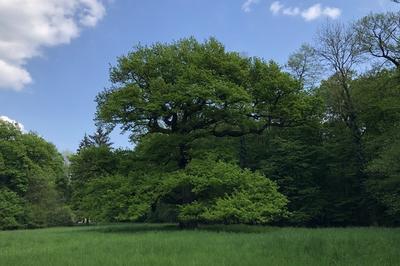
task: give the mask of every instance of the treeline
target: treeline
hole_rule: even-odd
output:
[[[58,152],[55,147],[33,133],[22,133],[21,129],[16,125],[6,122],[0,121],[0,229],[33,228],[60,225],[69,225],[73,224],[73,212],[68,206],[70,197],[69,180],[63,158]]]
[[[316,44],[306,44],[290,56],[284,68],[271,61],[245,57],[238,53],[226,51],[223,45],[213,38],[201,43],[191,38],[172,43],[137,47],[130,53],[119,58],[117,64],[110,69],[111,87],[97,96],[97,133],[84,138],[77,153],[71,156],[69,168],[59,172],[46,170],[49,186],[58,200],[64,212],[72,208],[74,222],[122,222],[133,221],[178,222],[185,227],[193,227],[200,223],[234,223],[309,226],[367,226],[371,225],[394,226],[400,224],[400,21],[400,13],[372,14],[350,25],[327,24],[318,31]],[[14,177],[1,169],[14,169],[10,164],[3,164],[0,156],[0,177],[3,197],[13,197],[29,211],[30,199],[25,192],[20,192],[8,182]],[[116,126],[131,134],[131,140],[136,144],[134,150],[114,150],[107,135]],[[17,145],[17,140],[0,138],[11,146]],[[32,134],[19,134],[19,139]],[[61,210],[58,206],[46,210]],[[19,219],[14,210],[14,221]],[[55,165],[61,169],[62,161]]]

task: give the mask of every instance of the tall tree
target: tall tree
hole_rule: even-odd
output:
[[[195,139],[211,135],[219,137],[233,136],[237,137],[252,133],[259,133],[271,126],[288,126],[301,117],[308,107],[306,95],[302,93],[297,82],[281,71],[277,65],[271,62],[267,63],[260,59],[245,58],[234,52],[227,52],[222,44],[213,38],[201,44],[192,38],[179,41],[170,45],[158,44],[148,47],[139,47],[128,55],[120,57],[117,65],[111,69],[112,89],[106,90],[97,97],[98,108],[96,117],[100,122],[113,125],[121,125],[123,130],[131,131],[133,139],[137,140],[146,135],[153,134],[162,134],[177,140],[177,148],[179,152],[179,167],[184,168],[190,159],[188,155],[189,145]]]
[[[356,23],[354,28],[357,33],[357,38],[363,52],[367,53],[377,58],[382,58],[391,63],[397,68],[400,68],[400,12],[386,12],[388,13],[376,14],[371,14],[361,19]]]
[[[329,79],[332,99],[334,104],[330,106],[335,108],[327,111],[334,111],[330,115],[339,115],[350,130],[352,135],[353,141],[356,147],[356,155],[359,165],[359,173],[361,174],[364,161],[362,142],[362,134],[363,130],[359,123],[356,107],[353,100],[351,82],[355,73],[355,68],[362,60],[362,51],[356,38],[356,34],[351,27],[338,23],[328,23],[318,32],[318,45],[316,50],[321,59],[333,70],[333,76]]]
[[[363,141],[364,127],[359,116],[359,112],[354,95],[353,81],[356,76],[356,68],[364,60],[358,41],[356,33],[352,27],[338,23],[328,23],[319,31],[317,36],[318,43],[316,49],[321,61],[325,63],[331,74],[330,78],[323,82],[318,90],[325,101],[326,108],[324,122],[326,140],[324,146],[330,153],[326,162],[326,179],[322,186],[322,191],[327,195],[326,199],[330,203],[325,208],[326,219],[333,224],[361,224],[365,219],[363,211],[367,202],[363,201],[365,194],[363,184],[365,180],[365,157]]]
[[[365,126],[364,141],[367,161],[366,172],[368,178],[366,182],[366,187],[370,197],[373,196],[368,205],[371,216],[371,223],[376,224],[381,224],[392,225],[400,223],[400,192],[399,188],[400,180],[400,168],[398,168],[400,155],[400,107],[399,72],[395,70],[383,70],[379,72],[368,73],[357,79],[354,85],[358,108],[360,109],[360,118]]]

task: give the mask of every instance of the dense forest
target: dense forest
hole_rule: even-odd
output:
[[[80,223],[119,222],[177,222],[183,227],[195,227],[199,224],[222,223],[266,224],[300,226],[397,226],[400,222],[400,13],[371,14],[351,24],[327,23],[317,32],[315,44],[305,44],[292,54],[285,65],[226,50],[223,44],[212,38],[202,42],[190,37],[168,44],[159,43],[149,46],[138,46],[128,54],[118,58],[116,65],[110,68],[111,86],[97,95],[95,120],[97,131],[84,137],[76,153],[63,157],[55,147],[36,134],[23,132],[17,125],[0,121],[0,229],[32,228]],[[114,149],[108,135],[114,129],[129,133],[134,149]]]

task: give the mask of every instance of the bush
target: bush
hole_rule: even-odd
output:
[[[75,221],[74,215],[70,207],[68,206],[60,206],[50,213],[48,218],[50,227],[51,226],[70,226],[74,224],[74,219]]]
[[[15,229],[19,228],[22,226],[21,222],[23,219],[24,214],[23,201],[16,193],[6,188],[2,188],[0,191],[0,230]]]
[[[238,166],[233,164],[218,162],[194,160],[190,163],[186,169],[182,171],[178,171],[168,175],[161,184],[159,197],[161,201],[171,204],[174,203],[178,209],[178,221],[184,226],[186,225],[193,226],[198,223],[215,223],[236,224],[240,223],[251,224],[267,224],[287,214],[286,207],[288,201],[285,196],[279,193],[277,189],[277,185],[272,181],[258,173],[251,172],[250,170],[243,170]]]

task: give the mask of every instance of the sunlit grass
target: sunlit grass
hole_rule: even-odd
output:
[[[281,228],[269,227],[235,226],[213,226],[203,227],[197,230],[180,230],[174,225],[132,224],[134,225],[117,225],[43,229],[37,230],[0,232],[0,265],[155,265],[296,265],[400,265],[400,229],[370,228],[324,229]]]

